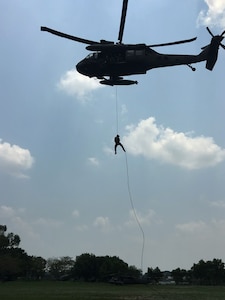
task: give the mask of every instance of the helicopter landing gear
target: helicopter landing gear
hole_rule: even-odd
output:
[[[193,67],[189,64],[186,65],[193,71],[196,71],[196,68]]]

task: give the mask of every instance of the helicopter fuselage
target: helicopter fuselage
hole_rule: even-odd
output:
[[[81,43],[85,44],[87,50],[92,52],[87,57],[79,62],[76,66],[78,72],[89,77],[97,77],[100,81],[101,84],[110,85],[126,85],[137,84],[137,81],[123,78],[123,76],[126,76],[138,74],[146,74],[148,70],[156,68],[180,65],[186,65],[194,71],[196,70],[190,64],[206,61],[206,69],[212,70],[217,60],[219,46],[225,49],[225,45],[221,43],[224,38],[225,30],[219,35],[214,35],[207,26],[207,30],[212,38],[210,44],[202,48],[204,50],[197,55],[167,54],[161,54],[151,49],[157,47],[176,45],[192,42],[198,37],[178,41],[147,45],[143,43],[135,44],[124,44],[122,43],[128,4],[128,0],[123,0],[118,39],[117,43],[103,39],[96,41],[71,35],[43,26],[41,26],[41,31],[46,31],[57,36]]]
[[[198,55],[183,55],[165,54],[161,54],[151,49],[144,46],[134,49],[130,46],[128,50],[122,51],[115,51],[110,52],[106,51],[97,51],[90,54],[84,59],[78,63],[76,67],[78,72],[84,75],[91,77],[103,78],[105,76],[115,77],[122,76],[137,74],[146,74],[147,71],[154,68],[164,67],[178,65],[187,65],[205,60],[207,56],[202,52]]]

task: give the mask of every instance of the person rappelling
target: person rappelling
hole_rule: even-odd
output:
[[[117,154],[117,151],[116,150],[118,145],[122,147],[120,148],[122,148],[124,152],[126,152],[124,147],[121,143],[120,141],[120,137],[117,133],[117,135],[114,139],[115,144],[114,148],[115,150],[115,154]]]

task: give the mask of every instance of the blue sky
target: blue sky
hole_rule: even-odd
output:
[[[2,39],[1,49],[0,96],[1,105],[0,116],[0,223],[7,225],[8,231],[19,234],[22,240],[21,245],[29,255],[39,255],[45,258],[67,256],[75,257],[86,252],[98,255],[116,255],[131,265],[140,266],[142,236],[133,215],[127,187],[126,158],[121,149],[115,157],[113,139],[117,132],[116,102],[118,106],[118,126],[121,139],[127,151],[130,189],[137,215],[145,234],[143,269],[159,266],[162,270],[180,267],[188,269],[201,259],[208,260],[219,257],[225,262],[225,188],[224,183],[225,171],[224,64],[225,52],[220,48],[218,60],[213,72],[206,70],[204,63],[196,64],[196,73],[184,66],[157,69],[129,78],[140,81],[138,85],[125,87],[102,87],[97,80],[81,76],[75,70],[75,65],[89,53],[84,45],[54,36],[40,31],[40,26],[45,26],[74,35],[97,41],[104,39],[117,41],[122,1],[85,0],[81,1],[9,1],[0,2],[0,31]],[[130,1],[129,2],[123,42],[152,44],[172,41],[198,36],[197,40],[193,43],[156,49],[162,53],[198,54],[210,41],[210,36],[206,30],[207,25],[217,35],[225,29],[225,0],[167,1]]]

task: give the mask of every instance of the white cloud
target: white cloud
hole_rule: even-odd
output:
[[[112,228],[111,223],[110,225],[110,221],[108,217],[106,217],[100,216],[96,218],[93,224],[95,228],[96,227],[99,228],[101,231],[106,232],[110,231]]]
[[[38,238],[38,234],[35,233],[32,227],[25,219],[23,215],[24,213],[24,209],[15,209],[9,206],[3,205],[1,206],[0,207],[0,217],[2,224],[7,224],[7,226],[8,230],[20,235],[22,233],[29,237],[30,238]]]
[[[78,218],[80,215],[79,211],[78,210],[74,210],[72,213],[72,215],[74,218]]]
[[[207,226],[205,222],[201,221],[193,221],[188,223],[178,224],[176,225],[176,229],[183,233],[191,233],[195,234],[206,230],[208,226]]]
[[[225,225],[225,219],[210,219],[212,220],[204,221],[200,220],[196,221],[192,221],[185,223],[181,224],[177,224],[175,227],[179,236],[182,238],[189,238],[196,241],[204,240],[209,242],[213,247],[220,242],[224,241]],[[218,242],[212,242],[212,240],[216,240]]]
[[[88,230],[88,226],[86,225],[77,225],[75,228],[75,230],[79,232],[83,232]]]
[[[15,212],[12,208],[12,207],[7,206],[3,205],[1,206],[0,207],[0,215],[3,219],[4,216],[5,219],[12,218],[15,214]]]
[[[35,225],[39,225],[43,226],[47,228],[51,227],[52,228],[57,228],[61,227],[63,223],[60,221],[52,219],[47,219],[40,217],[42,218],[37,219],[34,223]]]
[[[215,234],[220,232],[221,233],[222,233],[224,237],[225,231],[225,220],[223,219],[218,220],[214,219],[213,219],[211,223],[212,223],[212,227],[214,228],[215,232]]]
[[[132,210],[129,211],[129,220],[124,224],[129,227],[137,226],[137,222],[136,218],[137,216],[138,221],[141,225],[148,226],[152,224],[152,223],[156,223],[159,224],[163,222],[159,219],[159,218],[154,210],[149,209],[146,213],[145,215],[140,213],[135,210],[135,212]],[[135,215],[136,213],[136,217]]]
[[[212,201],[210,204],[211,206],[219,208],[225,208],[225,201]]]
[[[98,159],[94,157],[90,157],[89,156],[88,161],[91,165],[98,166],[100,165],[98,164],[100,164]]]
[[[207,10],[201,10],[201,11],[198,18],[198,24],[200,24],[206,26],[212,26],[214,25],[222,28],[223,30],[225,26],[225,0],[205,0],[205,2],[207,6]]]
[[[23,172],[31,168],[34,162],[34,158],[31,155],[29,150],[28,149],[24,149],[20,147],[17,145],[12,145],[6,142],[2,142],[1,138],[0,141],[0,166],[1,170],[14,175],[18,177],[26,177],[24,173]]]
[[[105,122],[101,119],[96,119],[95,122],[97,124],[101,125]]]
[[[190,268],[193,263],[197,262],[201,259],[208,260],[215,258],[224,258],[225,236],[225,219],[210,219],[212,220],[203,219],[205,220],[197,219],[178,224],[175,227],[175,234],[168,233],[166,239],[166,245],[167,253],[166,260],[173,260],[176,265],[182,267],[186,268]],[[156,250],[160,252],[160,248]],[[184,265],[188,263],[188,265]]]
[[[104,145],[103,152],[107,155],[114,155],[114,152],[113,147],[109,148],[111,147],[105,146]],[[114,146],[113,143],[112,145]]]
[[[121,115],[124,115],[128,113],[128,110],[126,105],[124,104],[122,104],[121,107]]]
[[[149,159],[155,159],[161,162],[176,165],[183,168],[190,169],[198,169],[206,167],[211,167],[221,162],[225,159],[225,149],[221,149],[218,145],[217,146],[211,137],[203,137],[205,136],[193,137],[191,133],[176,132],[169,128],[165,128],[162,126],[157,126],[153,117],[151,117],[145,120],[141,120],[137,126],[132,125],[127,127],[128,133],[123,139],[125,148],[133,155],[141,155]]]
[[[76,96],[78,100],[82,101],[80,102],[85,102],[88,98],[90,96],[91,92],[95,90],[103,87],[99,82],[97,79],[87,77],[87,76],[82,75],[75,70],[77,69],[72,69],[63,74],[58,84],[58,88],[64,91],[69,95],[74,96]]]

